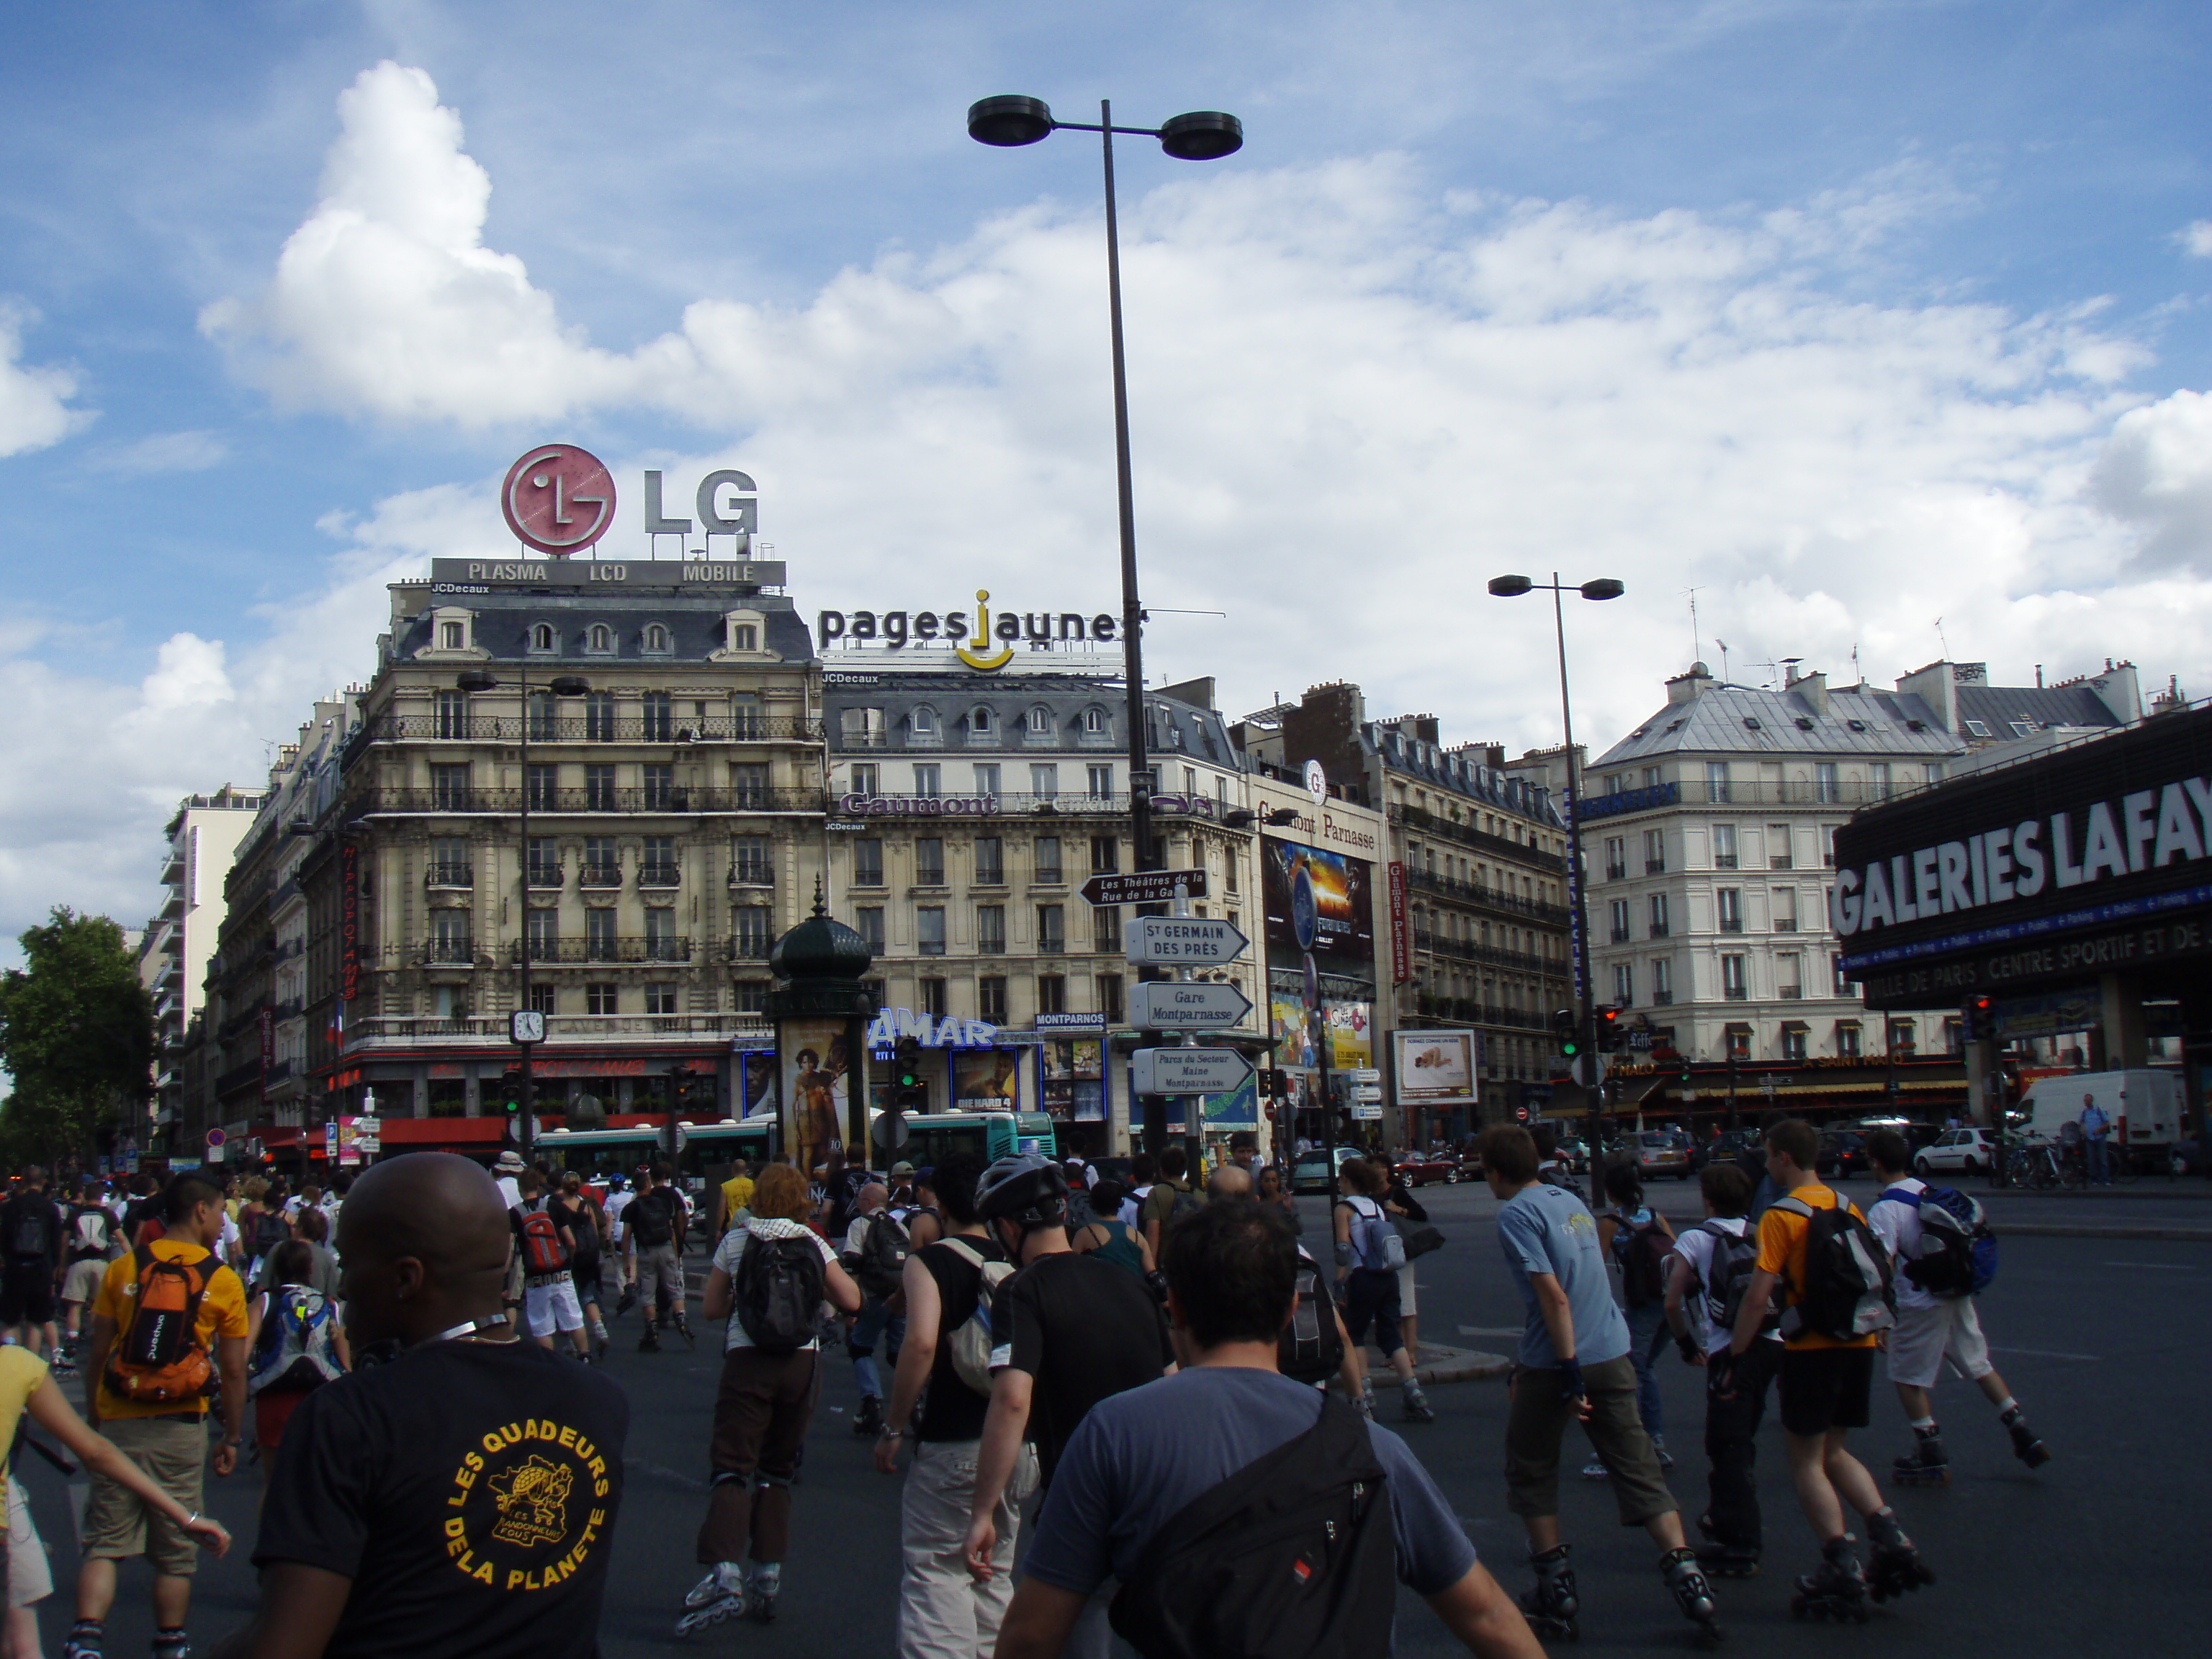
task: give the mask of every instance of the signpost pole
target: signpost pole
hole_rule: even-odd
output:
[[[1185,1146],[1188,1177],[1196,1188],[1202,1179],[1202,1097],[1185,1097]],[[1173,914],[1179,918],[1188,918],[1191,914],[1188,884],[1177,881],[1174,891]],[[1177,965],[1173,976],[1176,983],[1188,983],[1194,978],[1193,971],[1188,965]],[[1197,1048],[1195,1033],[1186,1029],[1182,1034],[1178,1047]]]
[[[530,874],[528,866],[530,842],[529,692],[526,654],[518,665],[520,720],[520,731],[519,890],[518,1010],[531,1008]],[[525,1164],[532,1164],[536,1133],[532,1043],[520,1044],[520,1119],[517,1130],[520,1155]]]

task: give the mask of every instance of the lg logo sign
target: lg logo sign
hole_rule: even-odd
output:
[[[501,488],[502,513],[509,530],[525,544],[559,559],[592,548],[613,525],[617,496],[611,474],[598,458],[576,445],[546,444],[529,451],[509,469]],[[695,496],[698,527],[707,536],[750,537],[757,529],[757,484],[748,474],[732,468],[709,472],[699,483]],[[644,472],[644,528],[648,536],[671,534],[688,537],[695,528],[693,519],[669,517],[664,511],[663,472]]]

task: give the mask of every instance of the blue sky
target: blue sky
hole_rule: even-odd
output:
[[[1339,676],[1364,683],[1373,714],[1432,708],[1456,737],[1551,741],[1545,630],[1481,598],[1495,568],[1620,574],[1632,598],[1583,619],[1584,722],[1601,742],[1643,714],[1690,653],[1684,588],[1743,665],[1790,655],[1887,680],[1950,648],[2010,680],[2122,657],[2211,691],[2212,377],[2207,14],[2202,4],[1474,3],[1387,5],[87,5],[0,14],[0,494],[12,580],[0,627],[0,683],[17,715],[0,734],[0,927],[10,934],[57,901],[144,914],[163,810],[182,790],[251,779],[319,689],[368,672],[386,580],[437,552],[502,551],[490,486],[523,444],[571,437],[605,454],[628,489],[641,466],[746,465],[804,605],[975,580],[1110,606],[1112,510],[1094,147],[1078,135],[1000,153],[964,137],[969,100],[1023,89],[1079,120],[1110,94],[1123,120],[1220,106],[1246,120],[1247,149],[1206,167],[1122,151],[1140,538],[1158,602],[1231,611],[1228,623],[1163,623],[1154,660],[1173,673],[1217,672],[1238,708]]]

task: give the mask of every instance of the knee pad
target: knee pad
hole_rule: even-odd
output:
[[[775,1475],[763,1472],[756,1476],[756,1486],[758,1490],[764,1491],[777,1489],[788,1490],[791,1485],[791,1477]]]

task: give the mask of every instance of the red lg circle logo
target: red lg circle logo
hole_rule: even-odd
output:
[[[547,444],[530,451],[509,469],[502,487],[501,501],[505,521],[516,537],[525,544],[556,557],[566,556],[596,543],[611,525],[616,506],[616,489],[608,468],[589,452],[571,444]]]

